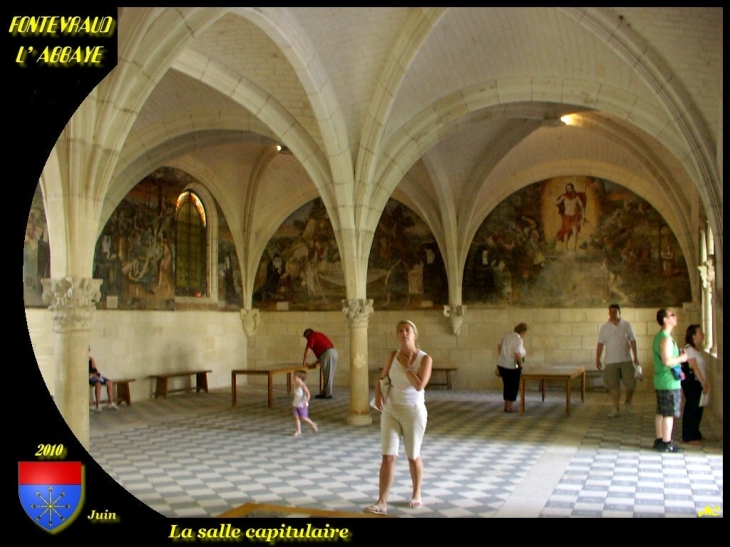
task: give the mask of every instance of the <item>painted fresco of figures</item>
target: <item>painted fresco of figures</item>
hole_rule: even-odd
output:
[[[44,212],[38,191],[35,192],[39,195],[34,200],[34,206],[30,211],[27,221],[24,239],[23,266],[24,305],[31,307],[44,307],[42,300],[42,290],[41,279],[50,277],[50,249]]]
[[[285,274],[284,266],[281,255],[277,253],[269,260],[265,264],[265,275],[263,284],[259,284],[259,288],[254,293],[253,301],[257,303],[271,301],[276,299],[279,291],[280,279]],[[260,278],[259,274],[256,278]],[[265,263],[262,260],[262,265]]]
[[[559,214],[561,218],[561,227],[556,236],[556,247],[558,242],[564,242],[566,252],[576,252],[577,248],[578,235],[585,221],[585,214],[586,200],[585,193],[576,192],[574,184],[566,183],[565,192],[556,198],[555,203],[557,205]]]
[[[182,171],[174,168],[164,167],[147,176],[134,187],[117,206],[108,219],[97,242],[94,260],[94,276],[102,279],[100,307],[106,307],[108,297],[117,297],[119,309],[174,309],[175,289],[175,204],[180,194],[194,179]]]
[[[422,245],[420,260],[422,267],[423,292],[426,298],[431,300],[436,305],[448,304],[448,285],[445,274],[445,268],[443,259],[436,243],[429,242]]]
[[[161,255],[158,265],[158,280],[155,292],[161,296],[174,296],[174,264],[172,250],[169,241],[163,236],[160,241]]]
[[[514,193],[497,206],[486,218],[476,233],[464,272],[464,301],[474,305],[510,305],[526,307],[578,307],[601,306],[613,301],[629,306],[650,307],[691,300],[689,276],[676,239],[659,212],[643,199],[624,188],[609,181],[585,176],[563,176],[537,182]]]
[[[345,282],[340,255],[333,229],[322,200],[318,198],[304,205],[285,220],[268,243],[261,259],[254,284],[254,301],[262,308],[276,309],[278,303],[286,303],[286,308],[292,310],[341,310],[341,300],[345,298]],[[428,227],[414,212],[392,198],[387,204],[375,232],[369,256],[367,276],[367,296],[383,307],[396,309],[421,308],[425,306],[440,306],[448,302],[448,285],[442,256]],[[276,291],[272,291],[275,278],[278,282]],[[274,261],[284,266],[273,267]]]
[[[384,307],[406,309],[427,306],[438,306],[448,302],[448,287],[443,260],[440,252],[428,227],[414,212],[392,198],[386,205],[376,230],[369,260],[368,281],[368,295]]]
[[[230,304],[233,305],[237,303],[238,297],[236,290],[234,278],[234,266],[230,255],[227,255],[224,260],[223,271],[223,285],[224,297],[226,304]]]
[[[323,202],[318,198],[304,205],[286,219],[268,243],[260,261],[254,286],[254,300],[260,308],[276,309],[278,303],[285,303],[288,310],[341,310],[341,300],[345,298],[345,279],[333,229]]]
[[[463,283],[464,303],[478,306],[565,307],[601,306],[615,300],[626,306],[643,307],[676,304],[691,300],[689,277],[679,243],[659,212],[639,196],[611,181],[581,175],[556,177],[528,185],[499,203],[476,231],[464,268]],[[167,309],[174,302],[175,258],[175,201],[191,179],[177,170],[165,168],[161,177],[150,176],[137,185],[111,214],[97,241],[93,276],[103,279],[101,307],[108,296],[119,296],[119,308]],[[321,198],[305,204],[284,222],[265,249],[254,286],[254,300],[265,308],[287,300],[291,309],[336,310],[345,296],[345,281],[334,232]],[[368,262],[367,296],[381,306],[396,310],[448,303],[448,286],[442,256],[426,223],[404,205],[392,199],[386,204],[375,232]],[[40,279],[50,275],[50,256],[41,197],[35,200],[26,226],[23,271],[26,306],[42,306]],[[241,294],[240,268],[232,263],[226,268],[225,255],[220,255],[221,299]],[[232,244],[229,231],[219,233],[219,240]]]
[[[318,264],[321,260],[316,245],[310,249],[304,265],[304,278],[306,290],[306,299],[322,298],[323,301],[326,301],[326,297],[322,288],[322,283],[320,282]]]

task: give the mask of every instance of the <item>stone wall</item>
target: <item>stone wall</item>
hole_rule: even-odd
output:
[[[214,370],[208,376],[209,388],[230,387],[230,369],[246,367],[247,353],[246,339],[238,313],[202,312],[126,311],[97,311],[94,316],[90,342],[92,353],[101,372],[111,378],[136,378],[130,385],[132,401],[153,397],[154,383],[148,375],[169,371],[202,369]],[[26,314],[30,336],[37,362],[50,393],[54,394],[54,339],[50,311],[27,308]],[[172,379],[171,388],[182,387],[187,378]]]
[[[349,384],[349,328],[342,312],[262,312],[256,335],[247,341],[238,312],[96,311],[90,341],[99,367],[107,376],[138,378],[131,386],[133,400],[152,396],[152,381],[146,377],[157,372],[198,368],[213,369],[209,381],[211,388],[230,388],[230,369],[277,363],[300,363],[305,344],[302,333],[307,327],[327,333],[340,352],[334,386],[345,390]],[[501,380],[493,375],[497,346],[502,336],[523,320],[530,327],[525,337],[526,364],[575,364],[595,371],[595,350],[599,328],[607,319],[607,309],[474,309],[468,308],[458,337],[453,335],[447,318],[436,310],[412,311],[377,311],[371,316],[368,331],[370,368],[380,367],[388,350],[396,348],[395,327],[400,319],[411,319],[419,329],[419,346],[433,357],[435,364],[454,365],[460,368],[453,376],[454,388],[465,390],[501,390]],[[28,325],[38,364],[49,389],[53,394],[53,336],[50,312],[40,309],[26,309]],[[651,352],[652,339],[658,329],[655,318],[656,310],[624,308],[621,317],[631,322],[637,335],[639,355],[645,378],[637,390],[652,390],[653,362]],[[711,357],[712,412],[722,420],[722,361]],[[681,344],[686,325],[697,319],[683,312],[674,337]],[[251,382],[264,383],[265,377],[239,377],[239,383]]]

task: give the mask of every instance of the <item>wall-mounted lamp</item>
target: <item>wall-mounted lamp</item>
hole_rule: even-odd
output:
[[[280,145],[277,145],[276,147],[278,152],[281,154],[291,155],[292,153],[288,148],[288,147]]]
[[[560,118],[562,122],[566,125],[575,125],[576,121],[579,117],[575,114],[568,114],[566,115],[565,115]]]

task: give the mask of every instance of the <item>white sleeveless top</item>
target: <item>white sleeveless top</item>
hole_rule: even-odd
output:
[[[397,351],[390,366],[389,375],[392,384],[386,405],[395,404],[425,404],[425,390],[417,391],[407,378],[405,369],[396,361]],[[428,354],[419,349],[416,358],[409,368],[417,375],[422,358]]]
[[[306,402],[304,391],[302,387],[296,387],[292,389],[294,394],[292,406],[300,408],[310,405]]]

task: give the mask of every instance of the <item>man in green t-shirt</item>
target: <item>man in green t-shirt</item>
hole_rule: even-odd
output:
[[[684,351],[680,351],[670,332],[677,326],[677,316],[673,311],[662,308],[657,313],[657,321],[661,329],[654,338],[653,343],[654,373],[654,385],[657,397],[657,407],[655,420],[656,438],[653,447],[661,452],[677,453],[684,451],[672,442],[673,421],[675,417],[680,418],[681,398],[681,378],[673,372],[673,368],[687,361],[688,356]]]

